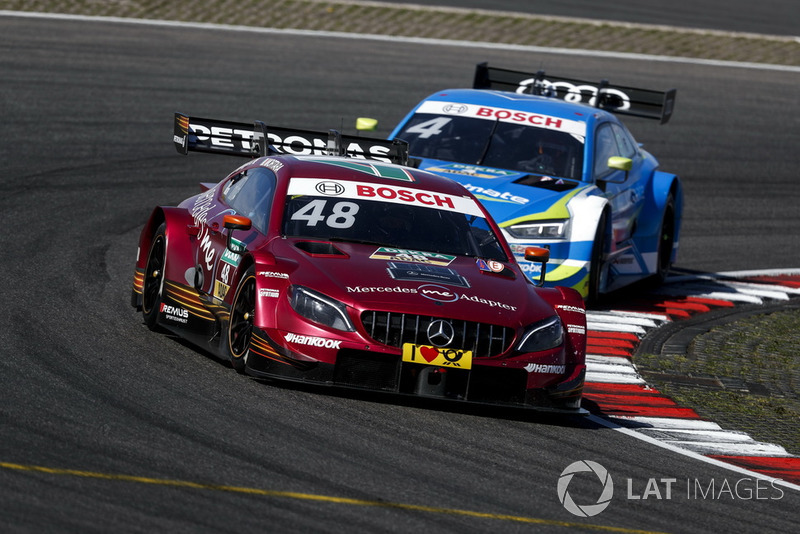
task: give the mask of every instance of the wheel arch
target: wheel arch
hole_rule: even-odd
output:
[[[671,194],[674,204],[675,228],[675,240],[678,241],[683,204],[683,191],[681,182],[677,175],[663,172],[655,171],[653,178],[650,193],[643,211],[651,215],[640,222],[637,229],[639,234],[645,236],[659,234],[667,201]]]

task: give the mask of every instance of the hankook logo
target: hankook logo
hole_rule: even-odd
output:
[[[440,347],[446,347],[453,341],[455,334],[454,327],[449,322],[442,320],[433,320],[427,328],[427,334],[429,341],[433,346]]]
[[[338,182],[327,181],[323,182],[319,182],[314,188],[321,194],[329,196],[336,196],[341,195],[344,191],[344,186]]]

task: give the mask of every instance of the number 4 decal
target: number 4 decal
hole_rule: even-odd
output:
[[[438,117],[433,119],[420,123],[411,127],[406,130],[406,133],[410,133],[419,134],[418,139],[425,139],[442,133],[443,129],[452,119],[447,117]]]

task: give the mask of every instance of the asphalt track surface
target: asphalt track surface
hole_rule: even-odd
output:
[[[311,128],[348,127],[358,115],[381,118],[382,134],[419,98],[442,87],[468,84],[479,60],[519,69],[532,62],[524,52],[349,40],[88,22],[0,18],[2,128],[0,138],[3,285],[0,375],[0,530],[14,532],[264,532],[519,532],[609,528],[682,532],[796,531],[800,492],[778,489],[737,473],[650,445],[582,419],[567,419],[488,409],[453,409],[442,405],[285,386],[251,380],[168,336],[149,332],[129,304],[137,235],[153,205],[175,203],[197,192],[197,182],[217,179],[240,162],[207,155],[178,156],[171,144],[172,112]],[[687,202],[678,266],[703,271],[798,267],[797,119],[785,111],[796,104],[798,73],[553,55],[536,58],[583,79],[608,78],[631,85],[679,88],[676,113],[668,126],[628,121],[638,138],[684,179]],[[601,463],[616,481],[614,501],[600,515],[581,519],[564,510],[555,492],[560,474],[570,463],[586,459]],[[576,503],[597,499],[597,479],[569,486]],[[626,499],[626,492],[641,496],[648,484],[658,484],[660,498]],[[713,480],[717,489],[712,496],[687,491],[687,483],[707,488]],[[718,489],[738,483],[741,491],[732,497]],[[665,498],[667,479],[675,479],[670,500]]]
[[[431,4],[462,8],[518,12],[535,15],[584,18],[605,21],[674,26],[688,28],[788,36],[797,36],[800,31],[800,10],[795,0],[763,0],[756,2],[745,0],[618,0],[611,1],[581,0],[437,0]],[[377,0],[389,4],[426,4],[420,0]]]

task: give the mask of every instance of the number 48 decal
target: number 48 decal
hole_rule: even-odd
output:
[[[340,229],[346,229],[352,227],[355,222],[355,216],[359,210],[359,205],[353,202],[339,201],[334,203],[329,213],[326,213],[327,200],[319,199],[315,199],[304,206],[293,214],[291,218],[293,220],[305,221],[308,226],[315,226],[323,220],[328,227]]]

